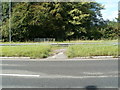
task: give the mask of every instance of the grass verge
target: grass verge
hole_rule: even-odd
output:
[[[23,57],[38,58],[45,58],[49,56],[51,52],[51,46],[49,45],[29,45],[31,46],[25,45],[27,46],[0,46],[0,50],[2,50],[2,52],[0,56],[5,57],[5,56],[8,57]]]
[[[118,55],[118,45],[103,45],[93,44],[95,45],[91,44],[86,44],[88,45],[84,44],[86,45],[77,45],[69,46],[66,53],[69,58],[78,57],[94,56],[110,56],[117,57]]]

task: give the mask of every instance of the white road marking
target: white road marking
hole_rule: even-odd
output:
[[[64,78],[72,79],[70,78],[75,79],[79,79],[77,78],[81,79],[94,78],[103,78],[112,77],[116,77],[117,78],[119,76],[115,75],[111,75],[105,76],[106,75],[102,76],[41,76],[38,78],[48,78],[53,79],[58,78],[62,78],[66,79]]]
[[[101,75],[105,73],[97,72],[96,73],[90,72],[83,72],[84,74],[91,75]]]
[[[109,75],[95,76],[70,76],[56,75],[40,75],[42,76],[38,75],[29,75],[25,74],[27,75],[21,74],[0,74],[0,76],[7,76],[20,77],[31,77],[44,78],[56,79],[57,78],[66,78],[71,79],[69,78],[77,79],[77,78],[81,79],[94,78],[101,78],[114,77],[118,77],[118,75]]]
[[[41,75],[33,75],[21,74],[0,74],[0,76],[10,76],[23,77],[39,77]]]

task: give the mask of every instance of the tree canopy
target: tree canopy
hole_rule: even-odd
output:
[[[55,38],[55,39],[60,41],[64,40],[81,39],[99,39],[103,37],[105,38],[114,37],[117,34],[110,36],[109,35],[106,37],[105,34],[108,33],[113,33],[115,29],[114,29],[115,23],[110,22],[109,24],[105,21],[104,21],[102,17],[101,10],[105,8],[100,4],[96,2],[20,2],[18,3],[12,2],[11,16],[9,19],[9,3],[2,3],[2,23],[3,21],[2,28],[2,35],[4,40],[8,41],[9,33],[9,21],[11,21],[11,30],[12,40],[15,41],[31,41],[35,38]],[[111,25],[110,24],[114,25],[113,26],[113,28],[111,29]],[[109,30],[113,30],[113,31],[108,32],[110,31]]]

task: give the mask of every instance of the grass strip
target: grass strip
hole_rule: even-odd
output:
[[[91,45],[87,44],[88,45],[84,44],[86,45],[77,45],[69,46],[66,53],[69,58],[77,57],[81,57],[94,56],[110,56],[117,57],[118,55],[118,45],[101,45],[95,44],[93,45],[89,44]]]
[[[23,57],[38,58],[45,58],[49,56],[51,52],[51,46],[49,45],[31,45],[33,46],[29,45],[31,46],[25,45],[27,46],[0,46],[0,48],[2,51],[1,55],[0,56],[5,57],[5,56],[8,57]]]

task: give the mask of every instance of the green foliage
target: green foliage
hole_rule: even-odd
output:
[[[118,23],[115,21],[107,21],[107,23],[105,27],[101,30],[103,37],[103,38],[114,39],[118,39],[119,32]]]
[[[2,16],[1,18],[2,22],[0,25],[0,32],[2,33],[3,39],[7,38],[8,36],[9,22],[8,23],[9,13],[9,3],[7,2],[2,2],[1,4],[2,10],[1,15],[2,13],[1,17]]]
[[[104,34],[108,34],[110,33],[106,32],[105,24],[100,11],[104,8],[102,5],[96,2],[64,2],[66,3],[60,2],[23,2],[17,3],[13,2],[12,5],[12,14],[11,18],[8,17],[9,13],[8,12],[8,7],[9,3],[4,3],[2,4],[3,8],[3,24],[2,29],[3,37],[1,37],[7,41],[8,41],[9,27],[9,21],[11,21],[12,41],[33,41],[34,38],[56,38],[57,41],[69,40],[78,39],[99,39],[103,37],[106,38]],[[115,35],[110,35],[110,37],[113,37]]]

